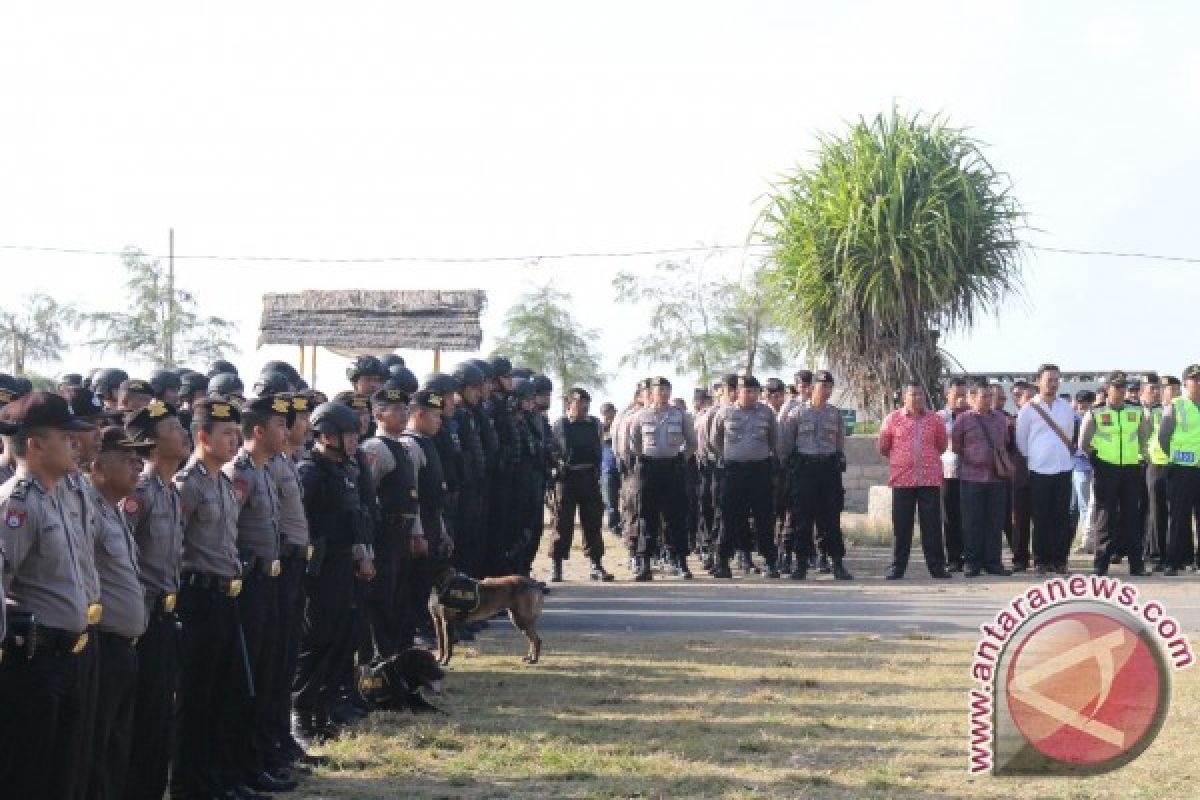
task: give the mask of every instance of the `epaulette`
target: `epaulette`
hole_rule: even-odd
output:
[[[234,459],[233,464],[235,468],[248,469],[253,469],[253,463],[249,453],[242,451]]]
[[[31,482],[28,478],[21,478],[16,483],[10,493],[9,498],[13,498],[23,500],[26,498]]]

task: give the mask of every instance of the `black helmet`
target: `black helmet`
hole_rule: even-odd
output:
[[[405,360],[399,355],[394,353],[390,353],[383,356],[379,359],[385,369],[389,369],[393,366],[406,366]]]
[[[285,376],[291,384],[295,384],[296,380],[300,377],[298,372],[294,366],[288,362],[277,360],[272,360],[265,363],[260,370],[260,376],[264,376],[269,373],[279,373]]]
[[[233,373],[220,373],[210,376],[208,387],[208,394],[226,397],[244,394],[244,384],[237,374]]]
[[[523,367],[516,367],[511,370],[510,374],[514,380],[521,379],[528,380],[532,378],[534,374],[533,370]]]
[[[533,383],[529,380],[521,378],[517,378],[513,383],[512,394],[517,400],[531,399],[536,393]]]
[[[318,405],[313,411],[310,418],[310,427],[314,432],[335,435],[354,433],[359,433],[360,427],[359,415],[347,405],[335,402],[328,402]]]
[[[419,389],[419,384],[414,373],[404,366],[392,366],[389,370],[389,382],[394,382],[397,387],[410,394],[414,393]]]
[[[225,373],[229,373],[236,376],[238,373],[236,366],[227,360],[218,359],[212,362],[207,372],[207,376],[211,379],[217,375]]]
[[[356,357],[351,366],[347,368],[346,372],[348,380],[352,382],[356,381],[360,376],[375,376],[386,379],[388,377],[387,372],[383,365],[378,358],[368,355],[361,355]]]
[[[492,377],[497,378],[511,376],[513,371],[512,364],[508,358],[503,356],[495,356],[490,360],[489,365],[491,367]]]
[[[182,383],[179,375],[172,371],[161,369],[157,369],[152,372],[150,376],[149,382],[154,393],[155,397],[161,398],[165,391],[169,389],[181,389]]]
[[[292,381],[296,392],[309,391],[310,389],[309,384],[303,378],[299,377]]]
[[[452,376],[444,373],[436,372],[426,375],[423,382],[422,389],[439,394],[445,394],[460,391],[460,384],[458,380]]]
[[[482,386],[485,380],[483,372],[474,364],[470,362],[464,362],[455,366],[453,374],[461,386],[465,387],[470,386]]]
[[[83,376],[77,373],[65,373],[60,376],[58,384],[60,387],[79,388],[83,388]]]
[[[103,371],[102,368],[92,368],[82,382],[82,387],[94,390],[94,384],[95,378],[99,373]]]
[[[292,391],[292,385],[287,375],[280,372],[263,372],[253,386],[254,394],[260,396],[267,395],[284,394]]]
[[[493,379],[493,372],[491,364],[487,361],[482,359],[471,359],[467,362],[479,369],[482,374],[485,381],[489,381]]]
[[[537,374],[532,377],[531,382],[534,388],[535,394],[541,395],[553,393],[553,381],[543,374]]]
[[[93,377],[93,382],[92,389],[98,394],[103,395],[111,391],[115,391],[120,384],[129,378],[128,374],[123,370],[114,368],[107,368],[99,370]]]
[[[206,375],[196,372],[189,372],[181,376],[181,393],[188,395],[189,397],[197,392],[207,392],[210,383],[209,379]]]
[[[26,377],[18,376],[14,380],[21,397],[30,393],[34,390],[32,381]]]

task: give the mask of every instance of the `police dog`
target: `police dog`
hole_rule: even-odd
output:
[[[413,713],[446,713],[424,699],[420,690],[423,688],[440,695],[445,673],[429,651],[421,648],[411,648],[390,657],[359,668],[358,687],[364,698],[380,709],[391,711],[409,711]]]
[[[518,575],[486,578],[479,582],[459,573],[450,565],[435,575],[429,602],[429,608],[437,638],[438,663],[443,666],[448,664],[453,654],[453,634],[450,628],[450,623],[467,623],[489,619],[498,612],[506,610],[515,627],[523,633],[529,642],[528,654],[521,660],[528,664],[535,664],[539,660],[542,642],[536,631],[536,624],[543,608],[543,593],[537,581]]]

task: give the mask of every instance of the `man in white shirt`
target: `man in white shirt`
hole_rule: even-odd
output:
[[[1070,525],[1071,476],[1074,464],[1074,448],[1070,442],[1074,424],[1074,412],[1069,401],[1057,397],[1062,373],[1054,364],[1044,364],[1038,368],[1036,379],[1039,395],[1024,406],[1018,414],[1015,431],[1016,446],[1028,463],[1034,558],[1038,576],[1051,571],[1066,575],[1069,549],[1073,536]]]

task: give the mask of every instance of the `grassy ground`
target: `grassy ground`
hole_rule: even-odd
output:
[[[969,777],[965,770],[967,664],[972,643],[958,640],[868,638],[716,641],[698,638],[617,638],[578,636],[548,641],[543,663],[529,668],[518,662],[523,646],[505,621],[456,655],[441,704],[451,714],[435,720],[380,713],[323,750],[335,760],[293,795],[306,798],[760,798],[825,797],[973,798],[1196,797],[1193,781],[1200,773],[1192,754],[1200,731],[1200,682],[1192,671],[1177,675],[1170,719],[1154,744],[1141,758],[1114,775],[1083,780]]]

